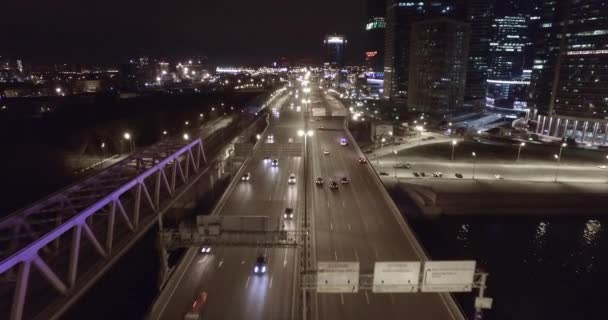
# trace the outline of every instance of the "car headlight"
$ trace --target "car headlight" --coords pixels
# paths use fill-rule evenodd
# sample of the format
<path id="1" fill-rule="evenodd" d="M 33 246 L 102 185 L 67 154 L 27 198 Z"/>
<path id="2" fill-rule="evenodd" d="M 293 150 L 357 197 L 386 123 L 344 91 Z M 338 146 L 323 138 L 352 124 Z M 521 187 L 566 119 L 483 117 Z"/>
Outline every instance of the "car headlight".
<path id="1" fill-rule="evenodd" d="M 258 266 L 255 266 L 254 271 L 256 274 L 259 270 Z"/>
<path id="2" fill-rule="evenodd" d="M 284 218 L 287 218 L 287 214 L 284 214 Z"/>
<path id="3" fill-rule="evenodd" d="M 266 266 L 263 266 L 262 269 L 262 271 L 260 272 L 265 273 L 266 271 Z"/>

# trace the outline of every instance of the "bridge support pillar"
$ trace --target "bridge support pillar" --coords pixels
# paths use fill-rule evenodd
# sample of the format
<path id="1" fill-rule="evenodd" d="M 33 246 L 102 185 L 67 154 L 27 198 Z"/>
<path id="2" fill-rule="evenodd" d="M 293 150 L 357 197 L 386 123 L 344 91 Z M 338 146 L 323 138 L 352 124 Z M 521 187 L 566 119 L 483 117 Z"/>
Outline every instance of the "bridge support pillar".
<path id="1" fill-rule="evenodd" d="M 11 310 L 10 320 L 21 320 L 23 315 L 23 311 L 25 303 L 25 299 L 28 285 L 31 267 L 31 261 L 24 261 L 19 267 L 18 275 L 14 297 L 12 305 Z"/>

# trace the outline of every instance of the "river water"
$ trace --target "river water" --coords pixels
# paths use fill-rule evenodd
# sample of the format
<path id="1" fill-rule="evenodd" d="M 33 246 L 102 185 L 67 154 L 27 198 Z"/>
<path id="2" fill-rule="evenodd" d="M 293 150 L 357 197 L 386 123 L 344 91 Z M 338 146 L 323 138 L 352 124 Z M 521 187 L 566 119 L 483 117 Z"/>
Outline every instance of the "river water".
<path id="1" fill-rule="evenodd" d="M 493 310 L 485 312 L 483 319 L 489 320 L 590 319 L 608 319 L 604 290 L 608 282 L 608 218 L 525 218 L 511 217 L 491 218 L 468 217 L 464 218 L 440 218 L 436 220 L 415 220 L 410 222 L 433 260 L 448 259 L 477 259 L 477 266 L 489 273 L 487 294 L 495 299 Z M 457 297 L 464 311 L 470 315 L 473 309 L 472 294 L 458 294 Z"/>

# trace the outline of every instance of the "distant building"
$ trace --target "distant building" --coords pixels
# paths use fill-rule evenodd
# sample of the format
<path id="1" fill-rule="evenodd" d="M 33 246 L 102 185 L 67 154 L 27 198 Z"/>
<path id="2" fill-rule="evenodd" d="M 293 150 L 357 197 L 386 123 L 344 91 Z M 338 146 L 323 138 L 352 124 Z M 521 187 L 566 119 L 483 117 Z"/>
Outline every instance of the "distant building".
<path id="1" fill-rule="evenodd" d="M 426 19 L 431 19 L 441 17 L 449 17 L 459 19 L 464 19 L 464 0 L 435 0 L 413 1 L 407 2 L 399 0 L 387 0 L 386 19 L 385 53 L 384 66 L 384 97 L 399 103 L 405 102 L 408 96 L 409 74 L 409 56 L 411 27 L 412 23 Z"/>
<path id="2" fill-rule="evenodd" d="M 347 44 L 347 39 L 342 35 L 328 35 L 325 37 L 324 44 L 326 52 L 325 62 L 330 64 L 330 66 L 339 68 L 343 66 L 345 61 L 345 48 Z"/>
<path id="3" fill-rule="evenodd" d="M 534 89 L 530 97 L 531 102 L 541 113 L 550 115 L 555 114 L 577 117 L 596 118 L 604 118 L 608 117 L 608 40 L 608 3 L 604 1 L 581 0 L 577 1 L 550 2 L 546 1 L 541 11 L 541 26 L 542 34 L 538 37 L 536 45 L 538 49 L 534 61 L 532 80 L 534 84 Z"/>
<path id="4" fill-rule="evenodd" d="M 410 44 L 408 99 L 408 110 L 442 115 L 446 115 L 462 109 L 464 98 L 470 31 L 470 26 L 466 23 L 444 18 L 440 18 L 413 23 L 410 38 Z"/>
<path id="5" fill-rule="evenodd" d="M 365 26 L 366 42 L 365 49 L 365 64 L 369 71 L 373 72 L 377 75 L 383 74 L 385 43 L 385 34 L 386 22 L 385 18 L 386 6 L 386 0 L 367 0 L 367 22 Z"/>
<path id="6" fill-rule="evenodd" d="M 519 109 L 527 109 L 527 90 L 529 83 L 529 79 L 524 79 L 525 52 L 529 50 L 528 23 L 528 18 L 523 15 L 515 15 L 513 16 L 496 16 L 492 25 L 492 36 L 490 44 L 486 101 L 486 106 L 494 108 Z"/>
<path id="7" fill-rule="evenodd" d="M 465 91 L 465 101 L 473 102 L 477 101 L 485 103 L 487 79 L 488 79 L 488 64 L 491 36 L 492 38 L 492 23 L 494 16 L 494 12 L 495 0 L 467 0 L 467 12 L 466 21 L 470 24 L 471 30 L 466 86 Z"/>

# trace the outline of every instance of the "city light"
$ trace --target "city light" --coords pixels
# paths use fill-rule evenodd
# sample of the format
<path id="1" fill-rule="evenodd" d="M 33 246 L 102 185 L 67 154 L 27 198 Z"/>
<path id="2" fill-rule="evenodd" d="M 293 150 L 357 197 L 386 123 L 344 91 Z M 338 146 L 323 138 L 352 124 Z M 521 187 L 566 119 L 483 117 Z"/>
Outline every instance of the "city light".
<path id="1" fill-rule="evenodd" d="M 125 138 L 123 139 L 130 140 L 131 138 L 131 134 L 129 132 L 125 132 L 123 136 Z"/>
<path id="2" fill-rule="evenodd" d="M 188 133 L 184 133 L 183 135 L 183 139 L 185 140 L 189 140 L 190 138 L 190 137 Z"/>

